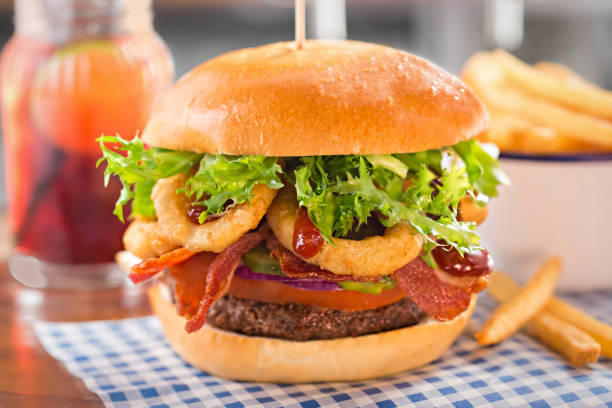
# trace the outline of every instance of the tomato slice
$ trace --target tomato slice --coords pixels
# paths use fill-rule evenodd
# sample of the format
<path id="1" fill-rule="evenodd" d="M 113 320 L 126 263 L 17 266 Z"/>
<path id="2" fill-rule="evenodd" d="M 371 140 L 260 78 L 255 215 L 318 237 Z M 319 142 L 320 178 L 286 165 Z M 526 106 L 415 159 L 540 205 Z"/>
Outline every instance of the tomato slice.
<path id="1" fill-rule="evenodd" d="M 175 292 L 177 313 L 182 316 L 191 316 L 197 312 L 200 302 L 204 296 L 206 284 L 206 274 L 209 267 L 218 254 L 207 252 L 201 252 L 181 263 L 174 265 L 169 268 L 169 273 L 175 280 Z"/>
<path id="2" fill-rule="evenodd" d="M 300 289 L 279 282 L 247 279 L 234 276 L 231 283 L 228 293 L 235 297 L 279 304 L 294 303 L 305 305 L 319 306 L 342 310 L 357 311 L 378 308 L 395 302 L 407 296 L 398 284 L 393 290 L 383 290 L 379 295 L 369 294 L 349 290 L 327 291 L 320 291 Z M 170 275 L 176 279 L 176 285 L 177 307 L 179 314 L 189 316 L 195 312 L 200 301 L 204 295 L 206 271 L 217 254 L 204 252 L 199 253 L 182 263 L 172 266 L 169 271 Z"/>
<path id="3" fill-rule="evenodd" d="M 274 281 L 265 281 L 245 279 L 234 276 L 228 293 L 236 297 L 281 304 L 292 302 L 304 305 L 316 305 L 335 309 L 356 311 L 377 308 L 396 302 L 406 296 L 402 289 L 397 286 L 391 290 L 383 290 L 379 295 L 369 294 L 349 290 L 329 291 L 315 291 L 296 288 Z"/>

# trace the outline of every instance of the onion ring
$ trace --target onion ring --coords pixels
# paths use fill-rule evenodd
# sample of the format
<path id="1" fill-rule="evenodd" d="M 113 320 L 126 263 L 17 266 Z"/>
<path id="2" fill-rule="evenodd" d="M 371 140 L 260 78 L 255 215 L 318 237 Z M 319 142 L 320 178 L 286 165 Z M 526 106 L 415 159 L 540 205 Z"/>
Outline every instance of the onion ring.
<path id="1" fill-rule="evenodd" d="M 158 257 L 181 246 L 172 240 L 168 240 L 162 232 L 157 221 L 141 220 L 136 219 L 128 227 L 123 237 L 123 243 L 126 250 L 142 259 L 146 259 Z"/>
<path id="2" fill-rule="evenodd" d="M 315 264 L 328 271 L 341 275 L 348 274 L 358 276 L 369 276 L 388 275 L 409 262 L 419 255 L 423 240 L 421 236 L 413 233 L 408 225 L 402 224 L 397 224 L 385 230 L 384 236 L 372 236 L 359 241 L 337 238 L 333 238 L 334 246 L 325 241 L 319 252 L 314 257 L 305 260 L 309 263 Z M 269 224 L 282 246 L 293 252 L 293 232 L 298 206 L 295 190 L 291 187 L 286 187 L 281 190 L 269 209 L 266 215 Z"/>
<path id="3" fill-rule="evenodd" d="M 476 225 L 480 225 L 486 218 L 488 214 L 488 207 L 486 206 L 482 207 L 475 203 L 473 199 L 469 196 L 465 196 L 460 200 L 458 208 L 459 217 L 461 221 L 472 222 L 476 223 Z"/>
<path id="4" fill-rule="evenodd" d="M 197 226 L 188 218 L 187 213 L 191 200 L 185 194 L 177 194 L 177 190 L 185 186 L 185 174 L 180 174 L 165 179 L 159 180 L 153 190 L 152 196 L 161 231 L 168 241 L 175 242 L 180 246 L 194 252 L 210 252 L 219 253 L 235 242 L 247 232 L 257 226 L 278 192 L 262 184 L 256 184 L 253 188 L 251 201 L 246 203 L 230 207 L 222 216 Z"/>

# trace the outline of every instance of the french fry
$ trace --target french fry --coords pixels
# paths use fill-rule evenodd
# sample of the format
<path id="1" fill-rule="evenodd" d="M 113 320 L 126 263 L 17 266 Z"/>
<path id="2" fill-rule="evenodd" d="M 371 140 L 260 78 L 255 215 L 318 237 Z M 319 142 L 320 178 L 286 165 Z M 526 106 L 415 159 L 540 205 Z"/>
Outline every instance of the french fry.
<path id="1" fill-rule="evenodd" d="M 502 50 L 496 50 L 492 54 L 512 83 L 521 89 L 529 93 L 579 111 L 595 116 L 612 120 L 612 92 L 590 86 L 586 88 L 581 82 L 564 80 L 556 76 L 549 75 L 535 69 L 506 52 Z"/>
<path id="2" fill-rule="evenodd" d="M 567 322 L 552 314 L 546 312 L 539 314 L 527 323 L 524 328 L 527 333 L 561 354 L 574 366 L 582 366 L 597 361 L 601 352 L 601 346 L 589 335 L 575 326 Z"/>
<path id="3" fill-rule="evenodd" d="M 532 122 L 513 114 L 491 108 L 489 111 L 491 119 L 490 126 L 479 138 L 482 141 L 495 143 L 502 151 L 513 151 L 522 150 L 523 139 L 527 138 L 527 134 L 533 133 L 535 138 L 545 138 L 547 137 L 554 138 L 556 134 L 555 130 L 545 127 L 536 125 Z"/>
<path id="4" fill-rule="evenodd" d="M 479 52 L 470 57 L 463 68 L 460 75 L 461 79 L 465 82 L 480 96 L 480 93 L 489 86 L 503 84 L 506 82 L 504 72 L 500 69 L 499 65 L 495 62 L 490 53 L 486 52 Z"/>
<path id="5" fill-rule="evenodd" d="M 565 151 L 594 151 L 612 148 L 612 122 L 605 119 L 564 107 L 556 101 L 528 91 L 515 84 L 505 68 L 503 60 L 515 58 L 507 54 L 480 52 L 469 58 L 461 74 L 462 78 L 478 94 L 492 114 L 491 130 L 483 137 L 499 144 L 502 150 L 516 150 L 531 151 L 532 147 L 537 146 L 536 152 Z M 550 63 L 540 63 L 540 69 L 536 70 L 524 64 L 527 69 L 556 82 L 563 82 L 565 88 L 570 87 L 581 89 L 585 92 L 604 94 L 612 101 L 612 92 L 605 91 L 587 82 L 562 65 Z M 542 130 L 555 135 L 551 138 L 542 138 Z M 495 123 L 500 115 L 505 118 L 500 125 Z M 516 127 L 520 127 L 521 132 L 516 132 Z M 612 110 L 612 105 L 608 104 L 608 109 Z"/>
<path id="6" fill-rule="evenodd" d="M 511 123 L 506 123 L 504 120 L 492 120 L 488 129 L 479 136 L 479 140 L 483 142 L 490 142 L 494 143 L 503 151 L 514 150 L 517 143 L 516 138 L 517 132 Z M 493 115 L 491 115 L 492 119 L 493 119 Z"/>
<path id="7" fill-rule="evenodd" d="M 520 151 L 530 153 L 584 152 L 592 152 L 599 151 L 603 148 L 599 146 L 577 140 L 567 135 L 561 133 L 547 126 L 541 126 L 515 115 L 490 109 L 491 121 L 489 129 L 478 138 L 483 141 L 495 143 L 503 151 Z"/>
<path id="8" fill-rule="evenodd" d="M 555 130 L 548 127 L 537 125 L 529 121 L 515 115 L 502 112 L 491 111 L 491 125 L 483 137 L 497 144 L 501 150 L 510 151 L 524 151 L 532 153 L 540 153 L 553 151 L 557 151 L 558 145 L 557 141 L 562 139 Z"/>
<path id="9" fill-rule="evenodd" d="M 535 63 L 533 67 L 537 70 L 552 76 L 560 80 L 574 82 L 578 83 L 585 87 L 593 89 L 601 89 L 585 79 L 578 74 L 574 71 L 566 66 L 562 64 L 550 62 L 542 61 L 542 62 Z"/>
<path id="10" fill-rule="evenodd" d="M 552 298 L 547 304 L 544 309 L 547 313 L 552 314 L 562 319 L 587 333 L 595 339 L 601 346 L 601 353 L 607 357 L 612 358 L 612 326 L 606 324 L 596 319 L 579 309 L 557 298 Z"/>
<path id="11" fill-rule="evenodd" d="M 520 286 L 508 275 L 500 271 L 493 271 L 490 275 L 487 287 L 487 292 L 495 299 L 499 302 L 507 302 L 519 292 Z"/>
<path id="12" fill-rule="evenodd" d="M 559 80 L 568 81 L 578 79 L 578 74 L 574 71 L 570 69 L 566 66 L 562 64 L 552 62 L 544 61 L 533 64 L 533 68 L 540 72 L 545 73 L 554 77 Z"/>
<path id="13" fill-rule="evenodd" d="M 507 338 L 516 332 L 541 309 L 553 295 L 556 282 L 559 274 L 560 262 L 558 258 L 549 258 L 538 270 L 527 284 L 516 292 L 510 297 L 503 301 L 501 305 L 496 309 L 483 326 L 480 331 L 474 334 L 480 345 L 488 345 L 498 343 Z"/>
<path id="14" fill-rule="evenodd" d="M 559 133 L 566 134 L 578 140 L 608 148 L 612 148 L 612 122 L 568 109 L 551 102 L 526 94 L 507 86 L 495 86 L 491 85 L 477 92 L 488 107 L 508 112 L 537 124 L 555 129 Z"/>
<path id="15" fill-rule="evenodd" d="M 601 346 L 596 340 L 584 331 L 567 321 L 561 316 L 549 312 L 549 304 L 556 303 L 556 299 L 551 299 L 542 311 L 536 314 L 524 327 L 526 332 L 562 355 L 573 365 L 579 366 L 597 361 L 601 352 Z M 491 274 L 487 291 L 496 299 L 501 302 L 508 301 L 520 291 L 520 287 L 507 275 L 501 272 L 496 271 Z M 565 303 L 559 300 L 558 302 Z"/>
<path id="16" fill-rule="evenodd" d="M 515 134 L 515 150 L 531 153 L 548 153 L 571 152 L 593 152 L 600 151 L 602 147 L 588 143 L 583 142 L 554 130 L 546 127 L 536 126 Z"/>

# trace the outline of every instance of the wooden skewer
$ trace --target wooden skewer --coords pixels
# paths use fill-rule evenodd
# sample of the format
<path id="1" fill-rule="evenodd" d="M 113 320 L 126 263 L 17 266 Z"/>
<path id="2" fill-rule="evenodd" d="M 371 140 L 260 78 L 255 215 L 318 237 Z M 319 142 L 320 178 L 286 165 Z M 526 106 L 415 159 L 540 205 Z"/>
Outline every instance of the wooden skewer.
<path id="1" fill-rule="evenodd" d="M 305 39 L 305 0 L 295 0 L 295 40 L 297 49 L 302 49 Z"/>

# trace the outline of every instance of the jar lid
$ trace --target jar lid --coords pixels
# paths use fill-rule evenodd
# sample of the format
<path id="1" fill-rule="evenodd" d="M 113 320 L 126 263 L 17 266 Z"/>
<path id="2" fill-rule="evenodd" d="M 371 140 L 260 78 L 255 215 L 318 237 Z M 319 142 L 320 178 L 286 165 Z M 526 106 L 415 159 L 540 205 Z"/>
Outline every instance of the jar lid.
<path id="1" fill-rule="evenodd" d="M 44 36 L 51 39 L 55 43 L 65 43 L 77 39 L 106 37 L 126 33 L 151 30 L 152 24 L 151 0 L 15 0 L 15 21 L 16 31 L 23 34 L 35 36 Z"/>

